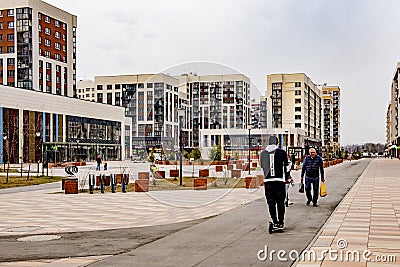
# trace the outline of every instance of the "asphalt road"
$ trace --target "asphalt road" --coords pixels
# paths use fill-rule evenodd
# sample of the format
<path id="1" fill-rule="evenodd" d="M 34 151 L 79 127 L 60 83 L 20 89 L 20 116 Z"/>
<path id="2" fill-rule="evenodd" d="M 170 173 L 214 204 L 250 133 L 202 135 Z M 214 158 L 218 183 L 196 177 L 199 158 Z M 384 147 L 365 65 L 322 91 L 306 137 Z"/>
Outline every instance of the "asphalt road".
<path id="1" fill-rule="evenodd" d="M 19 236 L 5 237 L 0 237 L 0 261 L 16 261 L 36 259 L 102 255 L 115 255 L 89 266 L 267 266 L 290 266 L 294 261 L 277 261 L 276 257 L 271 261 L 260 261 L 256 255 L 267 246 L 269 252 L 272 250 L 301 251 L 306 248 L 343 197 L 368 165 L 370 160 L 366 159 L 343 164 L 326 170 L 328 196 L 319 200 L 319 207 L 305 206 L 305 195 L 297 193 L 297 187 L 291 191 L 291 200 L 295 203 L 286 210 L 285 231 L 281 233 L 268 234 L 268 227 L 269 217 L 265 200 L 261 199 L 214 217 L 183 223 L 168 225 L 93 232 L 73 233 L 65 233 L 59 234 L 62 238 L 58 240 L 37 242 L 19 242 L 15 240 Z"/>

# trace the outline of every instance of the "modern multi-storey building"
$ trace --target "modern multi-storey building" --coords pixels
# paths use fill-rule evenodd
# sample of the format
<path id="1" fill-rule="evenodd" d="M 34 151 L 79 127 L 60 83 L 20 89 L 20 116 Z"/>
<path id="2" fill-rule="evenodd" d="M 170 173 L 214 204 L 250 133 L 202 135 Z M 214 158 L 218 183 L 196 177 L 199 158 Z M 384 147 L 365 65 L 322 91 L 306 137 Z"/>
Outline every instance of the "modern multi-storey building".
<path id="1" fill-rule="evenodd" d="M 0 162 L 16 163 L 21 162 L 93 160 L 97 155 L 101 155 L 104 159 L 124 159 L 126 153 L 130 153 L 124 147 L 125 127 L 130 127 L 131 123 L 124 116 L 124 109 L 120 107 L 113 107 L 97 103 L 90 103 L 76 99 L 75 69 L 76 63 L 76 35 L 77 17 L 40 0 L 14 0 L 0 2 L 0 85 L 0 116 Z"/>
<path id="2" fill-rule="evenodd" d="M 321 91 L 305 73 L 297 73 L 293 74 L 273 74 L 267 75 L 267 88 L 266 92 L 267 106 L 272 112 L 267 112 L 267 122 L 271 129 L 281 129 L 282 133 L 280 136 L 282 146 L 292 148 L 302 148 L 315 147 L 320 148 L 322 144 L 321 136 Z"/>
<path id="3" fill-rule="evenodd" d="M 200 135 L 202 129 L 247 129 L 250 119 L 250 79 L 243 74 L 221 75 L 211 75 L 201 76 L 194 74 L 185 74 L 173 77 L 163 74 L 144 74 L 140 75 L 96 76 L 94 81 L 78 81 L 78 98 L 87 100 L 125 107 L 127 116 L 132 117 L 133 154 L 139 154 L 150 148 L 176 151 L 180 144 L 185 147 L 198 147 L 206 137 Z M 220 139 L 216 138 L 212 141 L 214 145 L 222 144 Z M 179 110 L 183 111 L 183 117 L 178 116 Z M 183 118 L 180 125 L 179 118 Z"/>
<path id="4" fill-rule="evenodd" d="M 137 75 L 96 76 L 94 81 L 78 81 L 78 98 L 106 104 L 125 107 L 125 115 L 132 118 L 132 138 L 133 154 L 144 156 L 146 149 L 167 150 L 172 150 L 178 143 L 178 110 L 180 103 L 178 89 L 178 79 L 164 74 L 141 74 Z"/>
<path id="5" fill-rule="evenodd" d="M 76 16 L 70 14 L 40 0 L 17 0 L 13 1 L 0 1 L 0 83 L 10 86 L 65 96 L 75 96 L 76 80 L 76 74 L 75 70 L 76 64 L 76 35 L 77 20 Z"/>
<path id="6" fill-rule="evenodd" d="M 386 118 L 386 143 L 385 141 L 386 146 L 390 146 L 391 140 L 391 109 L 392 105 L 390 102 L 387 109 Z"/>
<path id="7" fill-rule="evenodd" d="M 190 146 L 197 147 L 205 142 L 206 136 L 201 136 L 201 130 L 226 129 L 247 129 L 250 122 L 250 79 L 246 76 L 242 74 L 210 75 L 205 75 L 185 74 L 180 76 L 176 76 L 179 80 L 180 90 L 187 93 L 188 97 L 188 103 L 191 108 L 188 118 L 189 122 L 187 126 L 191 131 Z M 222 141 L 216 134 L 212 142 L 213 145 L 221 145 Z"/>
<path id="8" fill-rule="evenodd" d="M 399 90 L 400 68 L 400 62 L 398 62 L 396 66 L 392 81 L 391 88 L 391 93 L 390 108 L 388 111 L 388 113 L 390 109 L 390 119 L 389 118 L 390 123 L 389 128 L 390 136 L 387 145 L 390 149 L 391 156 L 400 157 L 399 151 L 396 147 L 400 146 L 399 123 L 399 100 L 400 102 L 399 94 Z"/>
<path id="9" fill-rule="evenodd" d="M 322 86 L 323 110 L 323 143 L 325 155 L 330 157 L 335 156 L 340 147 L 340 88 L 337 86 Z"/>

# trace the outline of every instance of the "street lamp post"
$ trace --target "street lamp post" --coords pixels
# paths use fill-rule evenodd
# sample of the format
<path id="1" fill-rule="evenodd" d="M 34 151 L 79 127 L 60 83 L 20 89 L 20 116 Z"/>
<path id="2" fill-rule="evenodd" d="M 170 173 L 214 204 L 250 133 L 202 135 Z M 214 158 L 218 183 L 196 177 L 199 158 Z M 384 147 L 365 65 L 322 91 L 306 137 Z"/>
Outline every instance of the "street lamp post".
<path id="1" fill-rule="evenodd" d="M 180 170 L 179 174 L 180 180 L 180 186 L 182 186 L 183 185 L 182 180 L 182 171 L 183 173 L 182 166 L 182 117 L 184 117 L 185 111 L 183 108 L 178 108 L 178 116 L 179 140 L 180 158 Z"/>
<path id="2" fill-rule="evenodd" d="M 249 175 L 251 174 L 250 169 L 250 164 L 251 156 L 250 152 L 251 144 L 251 129 L 249 126 L 248 130 L 249 132 L 248 136 L 249 144 L 248 142 L 249 148 L 248 157 Z"/>
<path id="3" fill-rule="evenodd" d="M 40 163 L 41 162 L 37 161 L 37 174 L 39 174 L 39 171 Z M 36 132 L 35 134 L 37 138 L 38 137 L 39 138 L 41 134 L 40 132 Z M 35 149 L 36 151 L 36 147 L 37 147 L 35 142 Z M 36 160 L 36 154 L 35 156 L 35 162 Z M 42 151 L 41 151 L 42 153 L 44 152 Z"/>
<path id="4" fill-rule="evenodd" d="M 3 156 L 4 169 L 4 171 L 6 167 L 6 163 L 4 155 Z M 4 142 L 7 142 L 7 138 L 8 138 L 5 134 L 3 137 Z M 7 152 L 7 150 L 8 146 L 6 144 L 6 148 L 3 150 Z M 8 155 L 7 156 L 8 158 Z"/>

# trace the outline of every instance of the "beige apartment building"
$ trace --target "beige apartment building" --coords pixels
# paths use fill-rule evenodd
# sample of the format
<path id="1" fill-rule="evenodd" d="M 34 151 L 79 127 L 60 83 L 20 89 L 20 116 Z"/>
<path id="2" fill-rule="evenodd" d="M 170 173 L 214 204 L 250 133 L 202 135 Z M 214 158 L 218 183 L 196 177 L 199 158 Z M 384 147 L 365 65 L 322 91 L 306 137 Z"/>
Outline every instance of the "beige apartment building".
<path id="1" fill-rule="evenodd" d="M 0 1 L 0 83 L 9 86 L 44 92 L 52 94 L 75 97 L 76 83 L 76 37 L 77 17 L 40 0 L 15 0 L 13 1 Z"/>
<path id="2" fill-rule="evenodd" d="M 298 155 L 303 147 L 307 152 L 309 147 L 315 147 L 320 149 L 322 142 L 322 120 L 321 112 L 322 108 L 321 103 L 322 99 L 322 95 L 321 91 L 315 83 L 304 73 L 296 73 L 292 74 L 273 74 L 267 75 L 267 88 L 266 92 L 267 108 L 267 122 L 268 128 L 279 129 L 285 133 L 279 136 L 282 147 L 288 147 L 290 153 L 294 152 Z"/>
<path id="3" fill-rule="evenodd" d="M 329 158 L 333 157 L 338 156 L 337 154 L 340 148 L 340 88 L 337 86 L 326 86 L 326 85 L 322 87 L 323 111 L 323 146 L 324 156 Z"/>
<path id="4" fill-rule="evenodd" d="M 389 152 L 392 156 L 398 157 L 400 156 L 399 149 L 396 148 L 400 146 L 399 123 L 399 100 L 400 102 L 399 93 L 399 89 L 400 67 L 400 62 L 398 62 L 395 69 L 392 81 L 391 88 L 391 99 L 389 104 L 388 113 L 387 115 L 390 114 L 390 118 L 386 120 L 390 123 L 387 124 L 388 131 L 387 129 L 388 138 L 386 146 L 387 145 Z"/>

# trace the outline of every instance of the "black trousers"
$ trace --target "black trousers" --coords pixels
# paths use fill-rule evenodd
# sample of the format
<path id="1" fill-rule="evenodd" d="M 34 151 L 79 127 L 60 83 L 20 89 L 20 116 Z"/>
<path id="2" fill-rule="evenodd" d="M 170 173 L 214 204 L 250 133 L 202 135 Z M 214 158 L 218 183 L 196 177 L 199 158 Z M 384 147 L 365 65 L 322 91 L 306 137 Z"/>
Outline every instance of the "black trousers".
<path id="1" fill-rule="evenodd" d="M 278 223 L 283 224 L 284 222 L 285 210 L 285 203 L 286 192 L 285 183 L 283 182 L 276 181 L 272 181 L 270 182 L 265 182 L 264 184 L 265 194 L 267 202 L 269 208 L 269 212 L 273 223 Z M 278 219 L 277 217 L 278 214 Z"/>

